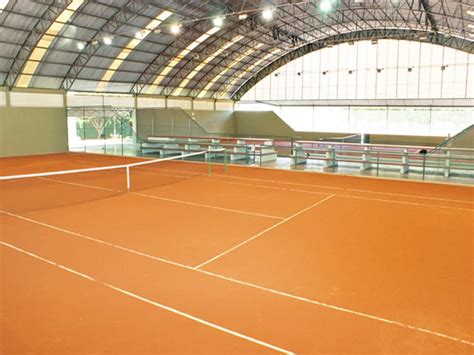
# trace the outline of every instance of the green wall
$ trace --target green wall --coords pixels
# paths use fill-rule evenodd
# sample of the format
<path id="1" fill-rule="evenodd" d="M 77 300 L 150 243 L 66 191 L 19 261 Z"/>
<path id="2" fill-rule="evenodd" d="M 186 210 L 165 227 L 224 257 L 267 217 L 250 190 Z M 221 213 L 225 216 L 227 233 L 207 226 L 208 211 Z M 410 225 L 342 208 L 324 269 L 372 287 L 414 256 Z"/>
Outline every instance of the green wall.
<path id="1" fill-rule="evenodd" d="M 0 156 L 15 156 L 64 152 L 68 151 L 67 132 L 66 108 L 30 108 L 8 107 L 0 107 Z"/>
<path id="2" fill-rule="evenodd" d="M 185 110 L 174 108 L 147 108 L 145 109 L 137 109 L 136 115 L 137 119 L 137 133 L 140 138 L 145 139 L 149 136 L 165 135 L 184 136 L 203 136 L 207 135 L 206 130 L 201 127 L 198 123 L 191 119 L 191 117 Z"/>
<path id="3" fill-rule="evenodd" d="M 210 134 L 231 134 L 235 133 L 236 129 L 236 124 L 234 116 L 232 111 L 218 111 L 204 110 L 196 111 L 186 111 L 190 117 L 194 112 L 194 118 L 197 123 Z"/>
<path id="4" fill-rule="evenodd" d="M 471 125 L 461 132 L 452 138 L 448 145 L 448 146 L 458 148 L 474 148 L 474 125 Z"/>
<path id="5" fill-rule="evenodd" d="M 284 136 L 286 137 L 295 136 L 296 132 L 277 115 L 271 111 L 254 112 L 250 111 L 235 111 L 233 115 L 235 122 L 236 129 L 235 133 L 245 135 L 277 136 Z"/>

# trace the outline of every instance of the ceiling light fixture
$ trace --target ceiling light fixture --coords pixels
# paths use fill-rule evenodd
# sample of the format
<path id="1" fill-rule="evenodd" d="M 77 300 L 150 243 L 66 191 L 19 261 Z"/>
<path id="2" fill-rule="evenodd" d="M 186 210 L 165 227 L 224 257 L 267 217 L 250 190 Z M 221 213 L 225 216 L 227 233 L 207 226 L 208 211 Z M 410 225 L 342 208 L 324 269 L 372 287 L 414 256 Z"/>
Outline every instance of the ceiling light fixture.
<path id="1" fill-rule="evenodd" d="M 268 9 L 264 9 L 262 13 L 262 18 L 267 21 L 270 21 L 273 17 L 273 10 L 270 8 L 266 8 Z"/>
<path id="2" fill-rule="evenodd" d="M 218 27 L 222 27 L 224 22 L 224 18 L 222 17 L 217 17 L 212 20 L 214 25 L 214 26 Z"/>
<path id="3" fill-rule="evenodd" d="M 83 51 L 85 47 L 85 43 L 81 41 L 78 41 L 76 45 L 78 49 L 82 51 L 82 49 Z"/>
<path id="4" fill-rule="evenodd" d="M 328 0 L 322 0 L 319 7 L 321 11 L 325 13 L 329 12 L 332 8 L 332 3 Z"/>
<path id="5" fill-rule="evenodd" d="M 246 13 L 241 13 L 240 15 L 239 13 L 238 19 L 241 21 L 246 20 L 248 16 Z"/>
<path id="6" fill-rule="evenodd" d="M 108 36 L 104 36 L 102 39 L 104 44 L 107 45 L 111 45 L 113 41 L 112 37 Z"/>
<path id="7" fill-rule="evenodd" d="M 175 34 L 175 35 L 180 33 L 181 29 L 181 26 L 178 24 L 174 24 L 170 26 L 171 33 Z"/>

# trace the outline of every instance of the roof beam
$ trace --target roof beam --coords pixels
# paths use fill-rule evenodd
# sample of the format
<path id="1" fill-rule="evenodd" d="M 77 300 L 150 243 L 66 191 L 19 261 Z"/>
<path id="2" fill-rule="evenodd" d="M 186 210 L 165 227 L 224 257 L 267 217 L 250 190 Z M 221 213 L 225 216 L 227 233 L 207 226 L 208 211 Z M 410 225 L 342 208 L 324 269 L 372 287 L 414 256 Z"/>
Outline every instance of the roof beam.
<path id="1" fill-rule="evenodd" d="M 420 5 L 423 10 L 426 14 L 426 19 L 428 22 L 430 26 L 432 31 L 437 32 L 438 32 L 438 28 L 437 23 L 434 17 L 431 13 L 431 7 L 428 0 L 420 0 Z"/>
<path id="2" fill-rule="evenodd" d="M 32 30 L 25 39 L 16 55 L 5 79 L 1 86 L 13 87 L 18 77 L 22 71 L 31 53 L 37 45 L 43 35 L 61 13 L 68 7 L 72 0 L 58 2 L 57 6 L 54 1 L 46 10 L 40 18 L 38 18 Z"/>
<path id="3" fill-rule="evenodd" d="M 100 41 L 102 34 L 109 34 L 113 35 L 118 29 L 139 13 L 141 12 L 149 6 L 149 1 L 144 1 L 132 0 L 123 7 L 118 10 L 100 29 L 96 31 L 94 38 L 90 40 L 71 66 L 68 72 L 61 83 L 61 89 L 70 90 L 78 76 L 88 62 L 95 54 L 101 46 Z M 95 40 L 99 41 L 96 43 L 93 41 Z"/>

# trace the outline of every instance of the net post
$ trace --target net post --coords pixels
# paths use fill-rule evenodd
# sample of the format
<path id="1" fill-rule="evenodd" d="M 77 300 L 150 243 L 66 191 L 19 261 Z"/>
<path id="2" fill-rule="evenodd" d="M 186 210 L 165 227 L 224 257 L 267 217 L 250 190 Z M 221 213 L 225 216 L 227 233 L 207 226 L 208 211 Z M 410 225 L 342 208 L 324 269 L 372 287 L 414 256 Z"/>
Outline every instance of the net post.
<path id="1" fill-rule="evenodd" d="M 130 192 L 130 168 L 128 165 L 126 168 L 127 185 L 127 192 Z"/>
<path id="2" fill-rule="evenodd" d="M 208 176 L 211 176 L 211 152 L 210 154 L 211 150 L 209 146 L 207 155 L 208 171 Z"/>

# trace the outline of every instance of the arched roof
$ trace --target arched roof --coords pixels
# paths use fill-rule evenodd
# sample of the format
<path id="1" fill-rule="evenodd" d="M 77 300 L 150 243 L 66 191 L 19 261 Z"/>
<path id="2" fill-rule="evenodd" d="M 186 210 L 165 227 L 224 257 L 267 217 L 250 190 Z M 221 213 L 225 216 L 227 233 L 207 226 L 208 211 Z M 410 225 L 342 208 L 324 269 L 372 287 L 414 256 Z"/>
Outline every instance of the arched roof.
<path id="1" fill-rule="evenodd" d="M 142 94 L 176 95 L 206 98 L 238 98 L 264 76 L 292 59 L 331 44 L 369 38 L 394 38 L 425 41 L 449 46 L 474 53 L 474 2 L 470 0 L 355 0 L 265 1 L 255 0 L 195 1 L 171 0 L 10 0 L 0 14 L 0 82 L 3 86 L 49 88 L 79 91 L 97 91 Z M 261 9 L 273 5 L 273 19 L 269 21 L 262 20 Z M 223 27 L 213 24 L 212 18 L 226 14 Z M 332 10 L 325 12 L 321 10 L 321 1 L 332 3 Z M 181 24 L 181 31 L 177 36 L 171 33 L 172 24 Z M 239 19 L 238 13 L 246 13 L 246 19 Z"/>

